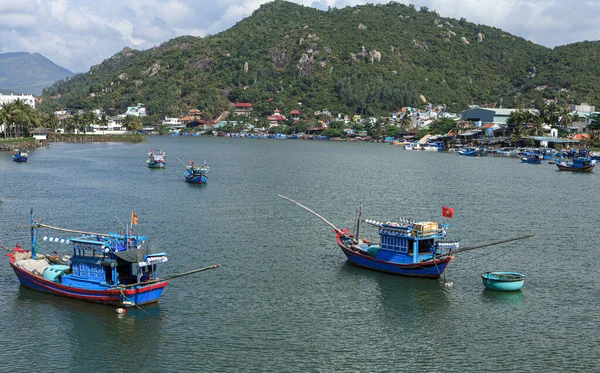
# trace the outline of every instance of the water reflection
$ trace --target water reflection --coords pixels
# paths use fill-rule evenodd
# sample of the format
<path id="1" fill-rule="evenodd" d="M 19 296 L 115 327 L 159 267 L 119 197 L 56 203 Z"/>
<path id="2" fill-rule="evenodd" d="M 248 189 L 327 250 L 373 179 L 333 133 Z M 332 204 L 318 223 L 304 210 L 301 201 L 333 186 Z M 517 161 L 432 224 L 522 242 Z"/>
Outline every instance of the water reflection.
<path id="1" fill-rule="evenodd" d="M 522 302 L 523 294 L 521 290 L 513 291 L 497 291 L 486 289 L 482 290 L 482 301 L 485 303 L 489 303 L 509 305 L 518 305 Z"/>
<path id="2" fill-rule="evenodd" d="M 339 271 L 343 276 L 356 278 L 359 276 L 367 278 L 375 284 L 374 288 L 378 291 L 378 295 L 385 317 L 389 319 L 413 317 L 424 318 L 434 315 L 439 315 L 448 312 L 450 305 L 449 290 L 441 280 L 392 275 L 358 267 L 349 262 L 345 262 Z"/>

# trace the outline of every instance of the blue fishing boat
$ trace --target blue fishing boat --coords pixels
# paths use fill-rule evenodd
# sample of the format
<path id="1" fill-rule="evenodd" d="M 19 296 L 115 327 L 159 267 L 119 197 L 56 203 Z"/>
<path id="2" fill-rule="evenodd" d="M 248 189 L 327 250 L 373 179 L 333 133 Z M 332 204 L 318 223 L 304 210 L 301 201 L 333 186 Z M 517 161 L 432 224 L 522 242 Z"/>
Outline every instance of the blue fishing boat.
<path id="1" fill-rule="evenodd" d="M 12 156 L 13 161 L 18 162 L 27 162 L 28 158 L 28 151 L 25 149 L 15 149 Z"/>
<path id="2" fill-rule="evenodd" d="M 157 151 L 153 148 L 148 154 L 148 157 L 146 161 L 149 168 L 163 168 L 167 165 L 166 164 L 165 160 L 166 154 L 165 152 L 161 150 Z"/>
<path id="3" fill-rule="evenodd" d="M 520 158 L 523 163 L 534 164 L 541 164 L 543 159 L 544 159 L 544 155 L 535 153 L 531 153 L 529 154 L 524 156 Z"/>
<path id="4" fill-rule="evenodd" d="M 177 157 L 175 158 L 184 165 L 185 169 L 184 174 L 183 174 L 186 182 L 190 183 L 205 184 L 207 181 L 207 175 L 209 168 L 205 160 L 202 165 L 195 164 L 192 160 L 189 161 L 189 165 L 187 165 Z"/>
<path id="5" fill-rule="evenodd" d="M 484 156 L 488 153 L 484 150 L 486 149 L 475 148 L 467 148 L 465 149 L 457 151 L 459 155 L 466 156 Z"/>
<path id="6" fill-rule="evenodd" d="M 525 275 L 519 273 L 511 272 L 487 272 L 481 275 L 482 281 L 485 287 L 490 290 L 501 291 L 513 291 L 520 290 L 524 283 L 525 279 Z"/>
<path id="7" fill-rule="evenodd" d="M 596 161 L 588 157 L 574 157 L 571 162 L 564 160 L 555 163 L 560 171 L 586 172 L 591 172 L 596 165 Z"/>
<path id="8" fill-rule="evenodd" d="M 147 238 L 130 230 L 129 234 L 115 233 L 93 233 L 55 227 L 40 223 L 33 219 L 33 213 L 31 209 L 30 217 L 31 239 L 32 246 L 31 250 L 24 250 L 17 244 L 8 255 L 10 264 L 22 285 L 32 289 L 73 299 L 123 307 L 137 306 L 157 301 L 168 282 L 168 279 L 160 279 L 157 274 L 157 265 L 167 262 L 167 254 L 163 252 L 152 253 L 145 243 Z M 72 245 L 72 255 L 61 258 L 38 254 L 38 230 L 43 228 L 81 234 L 67 239 L 50 238 L 51 242 L 64 242 Z M 132 218 L 138 219 L 133 212 Z M 49 239 L 44 236 L 44 242 Z"/>
<path id="9" fill-rule="evenodd" d="M 446 240 L 446 232 L 450 225 L 436 222 L 402 219 L 398 222 L 379 222 L 371 219 L 363 220 L 368 224 L 377 228 L 380 239 L 377 244 L 359 236 L 362 219 L 362 207 L 357 210 L 355 230 L 353 234 L 347 229 L 340 229 L 312 210 L 296 201 L 281 195 L 277 196 L 304 209 L 319 218 L 333 229 L 336 236 L 336 242 L 351 263 L 365 268 L 397 275 L 411 276 L 429 278 L 439 278 L 456 253 L 505 243 L 530 237 L 534 234 L 526 235 L 481 245 L 459 248 L 459 242 Z M 450 218 L 453 213 L 452 209 L 442 207 L 443 215 Z"/>

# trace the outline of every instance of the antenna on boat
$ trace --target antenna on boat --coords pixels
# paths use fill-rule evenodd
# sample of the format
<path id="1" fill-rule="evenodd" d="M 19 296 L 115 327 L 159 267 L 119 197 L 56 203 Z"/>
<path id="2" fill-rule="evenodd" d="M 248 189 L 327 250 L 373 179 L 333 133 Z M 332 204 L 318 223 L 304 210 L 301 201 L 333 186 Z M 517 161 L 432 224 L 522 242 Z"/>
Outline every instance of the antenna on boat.
<path id="1" fill-rule="evenodd" d="M 125 226 L 120 220 L 116 214 L 114 215 L 115 217 L 121 225 L 125 231 L 127 228 Z"/>
<path id="2" fill-rule="evenodd" d="M 358 243 L 360 230 L 360 225 L 362 214 L 362 202 L 359 202 L 359 206 L 356 213 L 356 221 L 355 232 L 353 240 L 354 241 L 357 243 Z"/>

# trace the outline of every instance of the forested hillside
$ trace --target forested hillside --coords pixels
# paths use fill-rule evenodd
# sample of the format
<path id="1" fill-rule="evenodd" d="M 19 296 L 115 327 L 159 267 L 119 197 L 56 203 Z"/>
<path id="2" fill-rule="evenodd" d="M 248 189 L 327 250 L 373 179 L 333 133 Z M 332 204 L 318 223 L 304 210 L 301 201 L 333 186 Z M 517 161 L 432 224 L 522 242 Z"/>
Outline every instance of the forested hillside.
<path id="1" fill-rule="evenodd" d="M 300 108 L 305 115 L 312 115 L 312 111 L 327 109 L 335 113 L 374 115 L 386 114 L 403 106 L 423 106 L 426 102 L 446 105 L 457 112 L 470 104 L 502 105 L 506 107 L 531 104 L 544 98 L 556 98 L 563 103 L 586 101 L 593 104 L 600 96 L 600 88 L 592 84 L 599 68 L 594 62 L 600 50 L 598 43 L 580 43 L 551 50 L 495 28 L 466 21 L 440 17 L 436 12 L 395 3 L 349 7 L 324 11 L 278 0 L 262 6 L 250 16 L 224 32 L 204 38 L 186 36 L 176 38 L 150 50 L 136 51 L 128 48 L 68 81 L 59 82 L 45 90 L 42 109 L 61 107 L 88 109 L 102 108 L 110 113 L 118 113 L 135 103 L 144 103 L 155 119 L 180 113 L 190 108 L 201 108 L 207 119 L 215 118 L 230 108 L 231 102 L 251 102 L 258 114 L 268 114 L 276 107 L 284 112 Z"/>

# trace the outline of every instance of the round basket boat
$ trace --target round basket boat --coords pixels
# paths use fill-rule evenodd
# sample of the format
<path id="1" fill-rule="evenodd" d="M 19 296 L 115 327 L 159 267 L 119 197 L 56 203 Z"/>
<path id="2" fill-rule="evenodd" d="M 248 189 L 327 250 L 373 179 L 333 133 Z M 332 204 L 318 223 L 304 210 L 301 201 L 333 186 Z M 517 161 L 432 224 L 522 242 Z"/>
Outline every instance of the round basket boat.
<path id="1" fill-rule="evenodd" d="M 513 291 L 520 290 L 524 283 L 525 279 L 525 275 L 519 273 L 511 272 L 487 272 L 481 275 L 483 284 L 486 288 L 490 290 L 501 291 Z"/>

